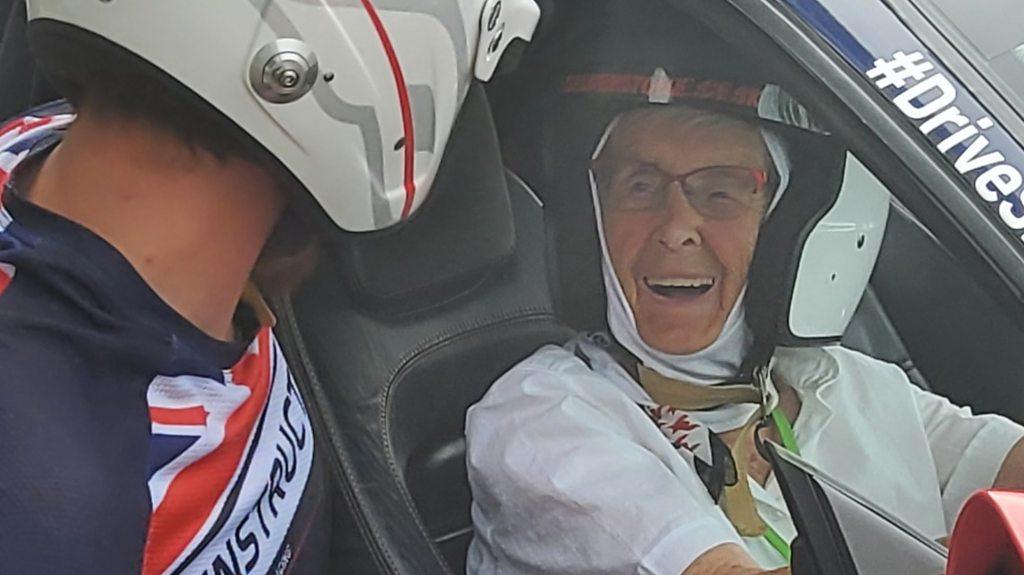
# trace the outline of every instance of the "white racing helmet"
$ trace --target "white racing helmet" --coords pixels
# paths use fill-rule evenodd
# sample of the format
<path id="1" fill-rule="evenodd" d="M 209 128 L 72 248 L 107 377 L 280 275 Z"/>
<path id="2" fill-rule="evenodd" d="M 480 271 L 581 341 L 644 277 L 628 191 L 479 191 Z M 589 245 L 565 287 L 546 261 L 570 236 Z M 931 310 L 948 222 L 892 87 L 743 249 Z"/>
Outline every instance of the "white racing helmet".
<path id="1" fill-rule="evenodd" d="M 170 2 L 150 0 L 28 0 L 30 31 L 41 24 L 99 38 L 142 59 L 199 97 L 255 140 L 301 183 L 330 219 L 342 229 L 355 232 L 381 230 L 407 218 L 425 201 L 453 125 L 472 79 L 490 80 L 503 53 L 515 39 L 529 41 L 539 19 L 539 9 L 533 0 L 186 0 Z"/>
<path id="2" fill-rule="evenodd" d="M 600 244 L 588 205 L 591 201 L 586 168 L 597 145 L 614 117 L 638 107 L 683 105 L 728 114 L 752 122 L 777 139 L 788 160 L 790 176 L 783 192 L 762 226 L 745 293 L 746 320 L 755 342 L 745 355 L 743 372 L 765 362 L 777 346 L 822 345 L 840 340 L 861 298 L 877 257 L 887 218 L 889 197 L 884 187 L 846 151 L 844 144 L 812 121 L 808 111 L 775 82 L 773 70 L 737 49 L 699 21 L 671 10 L 666 2 L 619 2 L 594 0 L 598 3 L 565 15 L 568 24 L 560 39 L 538 41 L 522 69 L 537 61 L 550 80 L 529 100 L 539 116 L 535 164 L 542 190 L 550 188 L 544 200 L 562 219 L 562 230 L 556 232 L 562 290 L 571 296 L 560 301 L 560 311 L 569 323 L 586 330 L 606 328 L 594 320 L 605 315 L 608 294 L 587 292 L 587 285 L 604 285 L 600 275 Z"/>
<path id="3" fill-rule="evenodd" d="M 732 346 L 739 354 L 744 332 L 731 328 L 730 322 L 743 322 L 747 316 L 761 328 L 758 335 L 776 345 L 800 345 L 826 343 L 841 338 L 855 311 L 867 285 L 881 246 L 889 205 L 889 192 L 853 155 L 843 150 L 795 99 L 776 84 L 744 86 L 710 79 L 674 78 L 658 67 L 649 79 L 604 73 L 568 77 L 567 84 L 575 94 L 591 90 L 627 101 L 634 98 L 634 109 L 688 105 L 695 109 L 717 105 L 719 110 L 759 126 L 774 167 L 774 185 L 750 279 L 758 295 L 752 296 L 757 309 L 731 314 L 716 345 Z M 622 344 L 647 363 L 658 361 L 644 356 L 659 355 L 636 340 L 635 325 L 616 278 L 611 273 L 606 244 L 602 237 L 606 293 L 609 300 L 609 326 Z M 590 159 L 597 160 L 619 122 L 620 114 L 606 127 Z M 727 372 L 730 363 L 719 352 L 704 371 Z M 594 201 L 600 221 L 600 196 L 591 172 Z M 699 381 L 703 375 L 689 372 L 686 379 Z M 687 357 L 686 362 L 697 363 L 700 354 Z M 704 94 L 685 86 L 705 86 Z M 800 173 L 793 174 L 794 161 Z M 792 181 L 795 191 L 787 193 Z M 727 331 L 732 340 L 724 341 Z"/>

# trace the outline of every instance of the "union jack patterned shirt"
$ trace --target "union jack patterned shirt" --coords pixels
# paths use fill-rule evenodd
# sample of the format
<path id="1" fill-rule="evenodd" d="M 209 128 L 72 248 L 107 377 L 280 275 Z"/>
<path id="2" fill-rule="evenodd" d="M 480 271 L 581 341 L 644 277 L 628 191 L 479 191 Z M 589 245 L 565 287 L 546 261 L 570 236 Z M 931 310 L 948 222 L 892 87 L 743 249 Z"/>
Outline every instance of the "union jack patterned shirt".
<path id="1" fill-rule="evenodd" d="M 0 573 L 276 574 L 321 572 L 327 557 L 329 509 L 307 409 L 272 333 L 240 309 L 238 325 L 248 325 L 253 339 L 242 343 L 221 342 L 204 334 L 165 304 L 113 247 L 84 228 L 19 198 L 14 168 L 21 161 L 45 154 L 75 117 L 65 104 L 42 107 L 0 129 L 0 366 Z"/>

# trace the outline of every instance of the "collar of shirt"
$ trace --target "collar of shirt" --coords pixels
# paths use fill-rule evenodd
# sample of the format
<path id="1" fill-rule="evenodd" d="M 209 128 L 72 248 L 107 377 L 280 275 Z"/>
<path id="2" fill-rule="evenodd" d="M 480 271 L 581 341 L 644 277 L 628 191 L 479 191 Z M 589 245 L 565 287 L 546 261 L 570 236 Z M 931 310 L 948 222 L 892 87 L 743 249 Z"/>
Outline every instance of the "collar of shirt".
<path id="1" fill-rule="evenodd" d="M 235 319 L 245 336 L 236 341 L 221 341 L 203 332 L 167 304 L 142 278 L 124 256 L 104 239 L 77 223 L 42 208 L 21 197 L 18 192 L 19 167 L 44 159 L 62 139 L 64 129 L 74 119 L 74 115 L 66 114 L 44 124 L 41 120 L 18 138 L 5 142 L 1 183 L 4 190 L 0 200 L 0 230 L 32 247 L 36 265 L 46 266 L 50 273 L 62 272 L 66 278 L 78 278 L 83 286 L 62 285 L 66 292 L 81 299 L 89 309 L 100 310 L 114 320 L 133 326 L 166 341 L 169 365 L 177 365 L 179 360 L 189 363 L 196 357 L 208 358 L 222 368 L 228 368 L 240 360 L 260 328 L 273 325 L 273 317 L 262 298 L 254 289 L 249 288 Z"/>
<path id="2" fill-rule="evenodd" d="M 800 412 L 793 424 L 794 434 L 803 458 L 813 461 L 821 459 L 818 452 L 822 447 L 822 433 L 834 415 L 834 410 L 827 400 L 826 390 L 837 382 L 839 371 L 838 364 L 834 357 L 822 348 L 781 348 L 776 351 L 773 372 L 776 382 L 790 386 L 797 394 L 801 402 Z M 773 472 L 768 477 L 764 486 L 751 481 L 751 492 L 761 511 L 763 518 L 787 539 L 795 537 L 795 529 L 779 485 Z"/>
<path id="3" fill-rule="evenodd" d="M 801 411 L 793 427 L 802 452 L 813 451 L 818 441 L 820 431 L 832 417 L 833 410 L 824 397 L 824 391 L 837 381 L 839 369 L 836 360 L 822 348 L 779 348 L 776 352 L 772 372 L 776 382 L 788 385 L 796 391 L 801 401 Z M 581 335 L 570 341 L 568 347 L 577 349 L 586 356 L 593 371 L 606 376 L 611 383 L 633 401 L 642 405 L 654 407 L 658 406 L 647 393 L 619 363 L 591 336 Z"/>
<path id="4" fill-rule="evenodd" d="M 774 355 L 772 373 L 777 385 L 786 385 L 795 391 L 801 403 L 800 411 L 792 426 L 797 444 L 804 457 L 813 460 L 820 445 L 821 435 L 834 415 L 834 410 L 827 400 L 827 389 L 837 382 L 839 375 L 839 366 L 835 358 L 823 348 L 779 348 Z"/>

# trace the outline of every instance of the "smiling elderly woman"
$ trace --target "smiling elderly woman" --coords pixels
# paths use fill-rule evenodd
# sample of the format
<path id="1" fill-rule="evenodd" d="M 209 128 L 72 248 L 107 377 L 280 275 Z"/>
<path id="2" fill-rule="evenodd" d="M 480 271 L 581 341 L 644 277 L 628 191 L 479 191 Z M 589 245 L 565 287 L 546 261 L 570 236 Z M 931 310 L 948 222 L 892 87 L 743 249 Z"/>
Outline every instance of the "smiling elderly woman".
<path id="1" fill-rule="evenodd" d="M 640 338 L 654 348 L 669 354 L 692 354 L 708 347 L 718 339 L 745 286 L 761 222 L 768 206 L 766 196 L 771 160 L 759 129 L 746 122 L 677 105 L 666 109 L 640 109 L 623 115 L 594 165 L 602 207 L 604 239 L 617 282 L 635 318 Z"/>
<path id="2" fill-rule="evenodd" d="M 751 103 L 756 110 L 773 89 L 666 72 L 664 56 L 642 70 L 648 81 L 630 83 L 641 70 L 613 70 L 589 75 L 595 94 L 634 87 L 643 100 L 615 114 L 591 148 L 590 182 L 600 238 L 610 337 L 582 334 L 560 347 L 547 345 L 503 375 L 467 416 L 468 461 L 475 535 L 468 557 L 469 573 L 640 574 L 673 575 L 786 573 L 794 526 L 768 464 L 751 447 L 756 406 L 739 402 L 708 411 L 674 402 L 671 389 L 703 390 L 741 377 L 754 338 L 746 322 L 748 278 L 760 234 L 791 182 L 789 144 L 770 124 L 721 104 L 736 94 L 758 94 Z M 770 374 L 780 400 L 773 414 L 776 424 L 762 432 L 929 537 L 947 536 L 960 505 L 975 488 L 1020 485 L 1023 428 L 999 416 L 977 416 L 911 384 L 900 368 L 838 346 L 798 349 L 776 348 Z M 734 487 L 722 490 L 722 462 L 740 475 Z M 589 81 L 578 78 L 564 84 L 580 90 Z M 686 86 L 733 86 L 688 92 Z M 631 46 L 652 34 L 631 34 Z"/>

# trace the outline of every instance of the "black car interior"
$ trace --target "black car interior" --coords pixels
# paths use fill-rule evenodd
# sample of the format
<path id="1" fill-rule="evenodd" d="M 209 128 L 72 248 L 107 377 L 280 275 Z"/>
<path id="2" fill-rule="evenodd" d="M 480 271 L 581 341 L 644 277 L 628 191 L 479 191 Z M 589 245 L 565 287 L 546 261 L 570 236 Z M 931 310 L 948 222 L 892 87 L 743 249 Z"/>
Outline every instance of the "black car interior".
<path id="1" fill-rule="evenodd" d="M 463 432 L 465 412 L 503 372 L 544 344 L 564 342 L 572 333 L 558 324 L 551 306 L 545 258 L 543 209 L 531 191 L 503 168 L 489 108 L 481 87 L 472 88 L 456 127 L 434 189 L 421 211 L 404 225 L 380 234 L 341 237 L 330 248 L 331 257 L 292 300 L 279 304 L 280 330 L 297 376 L 312 394 L 335 456 L 340 490 L 354 515 L 339 520 L 337 541 L 345 548 L 346 562 L 359 561 L 370 573 L 368 560 L 384 573 L 462 573 L 470 535 L 470 496 L 464 467 L 465 447 Z M 369 557 L 358 552 L 361 537 L 369 547 Z"/>
<path id="2" fill-rule="evenodd" d="M 56 94 L 36 72 L 25 38 L 26 0 L 0 0 L 0 117 L 5 119 L 24 111 L 33 106 L 56 98 Z"/>
<path id="3" fill-rule="evenodd" d="M 576 330 L 601 329 L 604 318 L 593 313 L 593 293 L 581 293 L 581 285 L 600 286 L 596 237 L 591 217 L 569 222 L 567 212 L 589 213 L 589 196 L 577 193 L 570 199 L 556 182 L 539 179 L 535 165 L 515 147 L 526 143 L 530 118 L 518 104 L 529 90 L 498 81 L 488 94 L 479 85 L 472 88 L 454 130 L 431 197 L 413 219 L 393 229 L 371 234 L 334 233 L 314 276 L 289 300 L 274 302 L 279 318 L 278 330 L 295 376 L 304 389 L 330 461 L 336 492 L 335 557 L 351 573 L 451 574 L 465 572 L 465 556 L 471 536 L 470 496 L 465 469 L 464 413 L 501 373 L 543 345 L 564 343 Z M 999 412 L 1024 421 L 1024 396 L 1016 387 L 1024 362 L 1024 334 L 995 299 L 979 286 L 947 249 L 904 208 L 893 205 L 880 257 L 868 290 L 843 341 L 847 345 L 901 366 L 914 382 L 984 412 Z M 0 0 L 0 22 L 6 22 L 0 42 L 0 117 L 11 117 L 53 96 L 34 72 L 24 43 L 24 0 Z M 577 16 L 557 2 L 537 38 L 557 35 L 558 19 Z"/>

